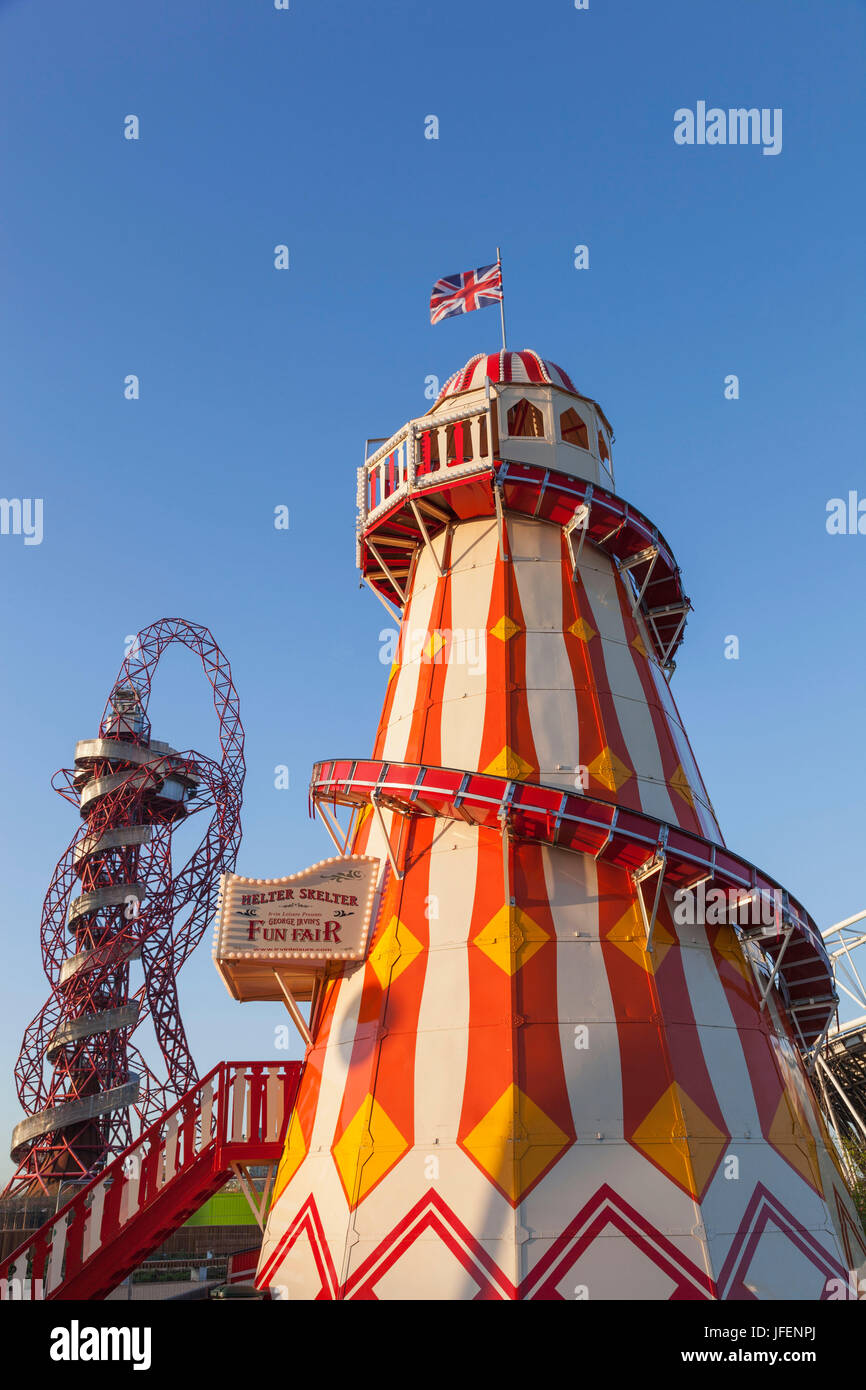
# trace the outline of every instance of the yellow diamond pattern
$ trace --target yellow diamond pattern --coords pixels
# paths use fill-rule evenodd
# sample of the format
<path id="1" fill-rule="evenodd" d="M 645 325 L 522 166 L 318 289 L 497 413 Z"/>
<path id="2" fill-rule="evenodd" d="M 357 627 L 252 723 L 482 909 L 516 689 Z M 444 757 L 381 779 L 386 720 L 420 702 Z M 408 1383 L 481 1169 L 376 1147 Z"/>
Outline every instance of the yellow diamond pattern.
<path id="1" fill-rule="evenodd" d="M 490 634 L 505 642 L 524 629 L 508 615 L 503 615 L 490 630 Z"/>
<path id="2" fill-rule="evenodd" d="M 677 1082 L 673 1082 L 631 1136 L 631 1141 L 654 1163 L 666 1172 L 695 1198 L 700 1198 L 717 1164 L 720 1154 L 727 1146 L 728 1139 L 689 1096 Z"/>
<path id="3" fill-rule="evenodd" d="M 588 765 L 589 774 L 610 791 L 615 792 L 633 775 L 632 770 L 606 745 L 598 755 Z"/>
<path id="4" fill-rule="evenodd" d="M 533 770 L 532 766 L 509 747 L 506 745 L 484 770 L 487 774 L 514 779 L 525 779 Z"/>
<path id="5" fill-rule="evenodd" d="M 474 943 L 501 969 L 509 976 L 515 974 L 552 936 L 519 907 L 504 905 L 474 939 Z"/>
<path id="6" fill-rule="evenodd" d="M 747 985 L 753 985 L 754 977 L 745 960 L 734 929 L 727 925 L 722 925 L 718 929 L 714 942 L 715 947 L 719 954 L 735 968 L 743 978 Z"/>
<path id="7" fill-rule="evenodd" d="M 284 1150 L 280 1162 L 274 1187 L 273 1202 L 288 1185 L 303 1161 L 307 1152 L 302 1130 L 295 1111 L 293 1112 Z"/>
<path id="8" fill-rule="evenodd" d="M 586 643 L 593 637 L 597 635 L 596 631 L 582 616 L 568 627 L 567 631 Z"/>
<path id="9" fill-rule="evenodd" d="M 632 640 L 631 645 L 641 656 L 646 657 L 647 655 L 647 649 L 639 633 Z"/>
<path id="10" fill-rule="evenodd" d="M 437 630 L 428 635 L 422 647 L 421 654 L 422 660 L 428 662 L 434 662 L 445 644 L 445 639 L 441 632 Z"/>
<path id="11" fill-rule="evenodd" d="M 823 1190 L 815 1142 L 802 1111 L 798 1098 L 787 1090 L 782 1093 L 777 1110 L 767 1135 L 769 1141 L 802 1177 L 823 1195 Z"/>
<path id="12" fill-rule="evenodd" d="M 675 944 L 675 939 L 665 927 L 657 914 L 653 935 L 653 951 L 649 955 L 645 950 L 646 934 L 637 904 L 633 903 L 604 939 L 618 947 L 630 959 L 645 970 L 653 973 L 659 968 L 671 946 Z M 645 891 L 651 903 L 654 892 L 654 880 L 650 879 Z"/>
<path id="13" fill-rule="evenodd" d="M 333 1149 L 333 1157 L 351 1205 L 358 1204 L 408 1149 L 409 1144 L 377 1100 L 369 1092 Z"/>
<path id="14" fill-rule="evenodd" d="M 678 765 L 670 780 L 670 786 L 694 809 L 694 797 L 689 783 L 681 763 Z"/>
<path id="15" fill-rule="evenodd" d="M 479 1165 L 508 1196 L 512 1203 L 519 1201 L 524 1192 L 570 1143 L 570 1139 L 534 1102 L 512 1083 L 465 1139 L 462 1144 Z"/>
<path id="16" fill-rule="evenodd" d="M 396 916 L 393 916 L 371 951 L 368 959 L 383 989 L 395 981 L 412 962 L 423 949 L 422 944 Z"/>

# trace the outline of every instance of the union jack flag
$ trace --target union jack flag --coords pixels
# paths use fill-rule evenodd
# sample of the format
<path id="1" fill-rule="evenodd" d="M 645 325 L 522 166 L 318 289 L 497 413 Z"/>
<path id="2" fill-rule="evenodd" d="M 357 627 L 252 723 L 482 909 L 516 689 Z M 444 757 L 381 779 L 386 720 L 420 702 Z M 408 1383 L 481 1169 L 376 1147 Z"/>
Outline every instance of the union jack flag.
<path id="1" fill-rule="evenodd" d="M 431 324 L 435 324 L 445 318 L 488 306 L 502 301 L 502 284 L 501 265 L 498 261 L 494 264 L 439 279 L 433 287 L 430 304 Z"/>

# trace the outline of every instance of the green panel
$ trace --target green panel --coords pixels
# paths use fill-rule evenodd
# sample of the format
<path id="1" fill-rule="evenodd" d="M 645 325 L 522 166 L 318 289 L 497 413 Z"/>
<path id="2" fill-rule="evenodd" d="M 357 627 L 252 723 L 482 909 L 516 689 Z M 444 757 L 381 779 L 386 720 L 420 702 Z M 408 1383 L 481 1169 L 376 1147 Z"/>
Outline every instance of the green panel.
<path id="1" fill-rule="evenodd" d="M 219 1192 L 209 1198 L 185 1224 L 185 1226 L 253 1226 L 257 1224 L 243 1192 Z"/>

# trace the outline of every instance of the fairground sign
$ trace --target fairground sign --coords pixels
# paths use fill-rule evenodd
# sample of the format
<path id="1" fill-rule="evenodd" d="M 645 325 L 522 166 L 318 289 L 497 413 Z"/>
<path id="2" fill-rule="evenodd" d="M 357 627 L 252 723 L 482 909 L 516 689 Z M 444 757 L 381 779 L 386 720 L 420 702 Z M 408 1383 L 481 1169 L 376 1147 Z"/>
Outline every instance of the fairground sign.
<path id="1" fill-rule="evenodd" d="M 337 965 L 363 959 L 366 951 L 380 860 L 362 855 L 322 861 L 299 874 L 279 879 L 254 879 L 226 873 L 221 880 L 213 954 L 218 969 L 232 996 L 240 1000 L 281 999 L 288 987 L 295 999 L 310 999 L 318 982 Z"/>

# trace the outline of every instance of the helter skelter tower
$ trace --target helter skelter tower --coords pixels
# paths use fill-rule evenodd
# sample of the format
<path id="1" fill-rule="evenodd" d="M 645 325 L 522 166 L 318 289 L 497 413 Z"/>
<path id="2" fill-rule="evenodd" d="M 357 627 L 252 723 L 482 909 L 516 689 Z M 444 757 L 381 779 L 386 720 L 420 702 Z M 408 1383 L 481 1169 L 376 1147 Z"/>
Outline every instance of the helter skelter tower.
<path id="1" fill-rule="evenodd" d="M 614 492 L 609 422 L 562 370 L 529 351 L 475 357 L 447 383 L 428 415 L 406 424 L 366 460 L 359 477 L 358 561 L 366 582 L 403 609 L 399 640 L 372 758 L 317 763 L 310 792 L 324 818 L 351 807 L 346 846 L 382 861 L 381 897 L 367 958 L 324 986 L 311 1021 L 312 1038 L 267 1226 L 258 1278 L 292 1298 L 714 1299 L 847 1297 L 866 1254 L 862 1232 L 807 1074 L 835 1009 L 830 964 L 810 916 L 780 885 L 725 846 L 668 684 L 689 605 L 670 548 L 654 524 Z M 713 890 L 775 908 L 773 920 L 721 921 L 696 909 Z M 680 923 L 676 890 L 693 887 L 697 921 Z"/>
<path id="2" fill-rule="evenodd" d="M 180 1014 L 176 976 L 213 918 L 221 873 L 233 869 L 241 838 L 240 814 L 244 774 L 243 731 L 229 664 L 207 628 L 178 619 L 163 619 L 137 634 L 108 697 L 97 736 L 77 742 L 73 767 L 56 774 L 54 787 L 78 808 L 81 822 L 52 876 L 42 910 L 41 945 L 50 998 L 26 1029 L 15 1071 L 17 1091 L 26 1116 L 13 1130 L 11 1154 L 18 1166 L 6 1195 L 53 1190 L 60 1181 L 85 1181 L 157 1119 L 198 1078 Z M 197 654 L 212 690 L 219 729 L 220 761 L 189 751 L 181 752 L 153 738 L 147 711 L 153 676 L 162 654 L 175 643 Z M 212 812 L 200 842 L 183 865 L 172 860 L 172 835 L 192 814 L 208 809 Z M 146 1061 L 132 1035 L 149 1018 L 162 1062 Z"/>

